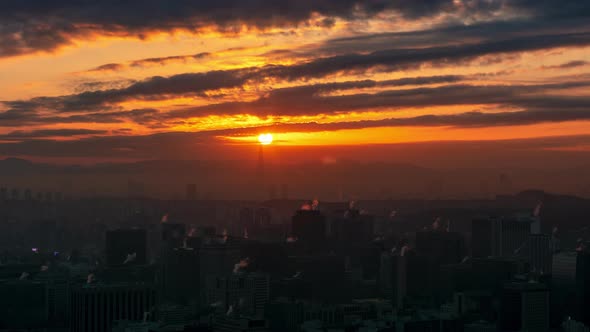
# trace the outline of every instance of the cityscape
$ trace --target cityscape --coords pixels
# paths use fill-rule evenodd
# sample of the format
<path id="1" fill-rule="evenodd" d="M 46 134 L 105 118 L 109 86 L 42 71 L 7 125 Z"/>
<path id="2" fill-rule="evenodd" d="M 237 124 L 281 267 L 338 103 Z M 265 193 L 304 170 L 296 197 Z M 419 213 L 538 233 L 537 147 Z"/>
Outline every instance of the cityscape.
<path id="1" fill-rule="evenodd" d="M 573 0 L 278 0 L 274 1 L 198 0 L 0 0 L 0 332 L 590 332 L 590 2 Z"/>

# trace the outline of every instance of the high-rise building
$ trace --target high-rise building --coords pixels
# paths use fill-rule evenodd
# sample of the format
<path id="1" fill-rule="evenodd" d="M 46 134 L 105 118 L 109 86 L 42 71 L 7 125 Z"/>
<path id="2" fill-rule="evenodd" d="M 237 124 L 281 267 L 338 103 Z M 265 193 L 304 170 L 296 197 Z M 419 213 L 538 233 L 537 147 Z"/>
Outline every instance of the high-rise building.
<path id="1" fill-rule="evenodd" d="M 494 236 L 498 233 L 495 231 L 495 227 L 497 224 L 494 219 L 488 218 L 479 218 L 472 221 L 472 239 L 471 243 L 472 249 L 472 257 L 487 257 L 492 256 L 495 252 L 495 248 L 496 242 Z"/>
<path id="2" fill-rule="evenodd" d="M 265 274 L 255 273 L 241 273 L 229 276 L 221 277 L 212 276 L 208 277 L 206 284 L 207 300 L 208 305 L 214 304 L 218 308 L 220 313 L 227 313 L 230 309 L 248 316 L 261 318 L 264 317 L 264 310 L 269 301 L 270 287 L 269 276 Z"/>
<path id="3" fill-rule="evenodd" d="M 125 283 L 112 285 L 98 284 L 93 284 L 76 287 L 72 289 L 70 301 L 70 330 L 73 332 L 101 332 L 111 331 L 113 321 L 122 320 L 126 320 L 139 321 L 155 310 L 156 300 L 156 292 L 153 286 L 145 284 L 130 284 Z"/>
<path id="4" fill-rule="evenodd" d="M 490 218 L 481 218 L 473 220 L 472 225 L 472 237 L 473 249 L 472 253 L 474 257 L 486 257 L 490 256 L 505 257 L 513 257 L 525 255 L 527 248 L 530 234 L 533 227 L 533 219 L 529 217 L 520 217 L 515 217 L 494 219 Z"/>
<path id="5" fill-rule="evenodd" d="M 349 243 L 365 243 L 371 241 L 374 237 L 374 216 L 358 213 L 358 211 L 353 211 L 355 212 L 347 213 L 346 217 L 333 219 L 330 226 L 331 237 L 339 241 Z"/>
<path id="6" fill-rule="evenodd" d="M 200 265 L 198 252 L 198 248 L 175 248 L 164 253 L 160 275 L 160 285 L 161 297 L 164 302 L 186 305 L 193 303 L 200 303 L 200 291 L 201 287 L 199 279 L 200 277 Z"/>
<path id="7" fill-rule="evenodd" d="M 48 289 L 46 283 L 42 282 L 26 280 L 12 280 L 0 282 L 0 325 L 2 329 L 11 330 L 21 330 L 41 328 L 47 327 L 49 316 Z"/>
<path id="8" fill-rule="evenodd" d="M 542 234 L 530 234 L 528 244 L 529 262 L 531 271 L 541 274 L 551 274 L 552 270 L 552 241 L 551 236 Z"/>
<path id="9" fill-rule="evenodd" d="M 292 235 L 301 242 L 309 245 L 318 246 L 326 240 L 326 217 L 317 210 L 298 210 L 292 218 Z"/>
<path id="10" fill-rule="evenodd" d="M 575 316 L 577 309 L 577 291 L 576 286 L 577 252 L 563 252 L 553 254 L 552 266 L 551 287 L 551 326 L 559 326 L 564 319 L 569 316 Z"/>
<path id="11" fill-rule="evenodd" d="M 215 317 L 213 324 L 213 332 L 232 332 L 236 331 L 249 332 L 268 332 L 268 324 L 266 320 L 236 315 L 219 315 Z"/>
<path id="12" fill-rule="evenodd" d="M 119 229 L 106 232 L 105 241 L 105 252 L 106 264 L 109 266 L 132 265 L 139 265 L 146 264 L 147 239 L 145 230 L 141 229 Z"/>
<path id="13" fill-rule="evenodd" d="M 269 209 L 264 207 L 260 207 L 256 209 L 254 217 L 254 222 L 255 226 L 259 227 L 263 227 L 267 226 L 271 224 L 271 213 Z"/>
<path id="14" fill-rule="evenodd" d="M 230 243 L 224 244 L 208 244 L 201 247 L 199 252 L 200 260 L 200 265 L 201 279 L 204 283 L 208 276 L 228 276 L 232 274 L 235 266 L 240 260 L 241 256 L 239 247 Z"/>
<path id="15" fill-rule="evenodd" d="M 577 305 L 578 311 L 575 316 L 577 320 L 590 327 L 590 252 L 586 251 L 579 251 L 576 260 L 576 283 Z"/>
<path id="16" fill-rule="evenodd" d="M 174 248 L 182 247 L 186 234 L 186 228 L 185 224 L 177 223 L 166 222 L 161 224 L 161 232 L 162 248 L 168 250 Z"/>
<path id="17" fill-rule="evenodd" d="M 407 288 L 406 275 L 407 277 L 406 268 L 406 261 L 407 257 L 403 256 L 395 256 L 388 253 L 383 253 L 381 256 L 379 276 L 379 281 L 378 279 L 380 293 L 385 299 L 390 299 L 394 307 L 399 308 L 403 307 L 403 300 L 406 295 Z"/>
<path id="18" fill-rule="evenodd" d="M 242 229 L 253 228 L 254 224 L 254 213 L 253 208 L 247 207 L 245 207 L 240 210 L 239 217 L 239 223 L 240 231 L 244 231 Z"/>
<path id="19" fill-rule="evenodd" d="M 436 259 L 442 264 L 453 264 L 461 262 L 466 255 L 463 237 L 460 233 L 439 231 L 423 231 L 416 233 L 416 252 L 420 255 Z"/>
<path id="20" fill-rule="evenodd" d="M 549 292 L 544 284 L 536 283 L 520 282 L 522 283 L 509 283 L 504 286 L 499 323 L 499 329 L 502 331 L 536 331 L 543 332 L 549 330 Z"/>

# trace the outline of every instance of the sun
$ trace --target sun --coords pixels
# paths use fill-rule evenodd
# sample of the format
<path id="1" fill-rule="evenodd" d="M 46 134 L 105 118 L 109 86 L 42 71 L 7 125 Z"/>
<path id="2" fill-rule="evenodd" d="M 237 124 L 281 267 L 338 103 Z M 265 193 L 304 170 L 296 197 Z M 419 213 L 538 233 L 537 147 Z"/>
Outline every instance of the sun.
<path id="1" fill-rule="evenodd" d="M 258 137 L 258 141 L 263 145 L 268 145 L 272 143 L 273 141 L 273 135 L 269 133 L 264 133 L 266 134 L 260 134 Z"/>

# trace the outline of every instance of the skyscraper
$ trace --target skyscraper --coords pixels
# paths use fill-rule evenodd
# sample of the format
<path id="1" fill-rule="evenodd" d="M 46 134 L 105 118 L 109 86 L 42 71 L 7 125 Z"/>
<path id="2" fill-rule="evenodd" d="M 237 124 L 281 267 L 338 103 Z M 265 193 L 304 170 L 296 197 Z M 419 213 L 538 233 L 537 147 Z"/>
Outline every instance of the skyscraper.
<path id="1" fill-rule="evenodd" d="M 316 247 L 321 245 L 326 239 L 326 217 L 317 210 L 298 210 L 292 218 L 292 236 L 296 237 L 302 243 Z"/>
<path id="2" fill-rule="evenodd" d="M 198 248 L 175 248 L 164 253 L 160 276 L 160 288 L 162 301 L 185 305 L 193 303 L 200 303 L 200 292 L 201 288 L 200 281 L 200 265 Z"/>
<path id="3" fill-rule="evenodd" d="M 501 218 L 479 218 L 472 221 L 472 229 L 473 257 L 486 257 L 491 256 L 508 257 L 523 256 L 526 250 L 531 232 L 533 220 L 531 218 L 511 217 L 505 217 Z"/>
<path id="4" fill-rule="evenodd" d="M 146 250 L 147 242 L 146 231 L 142 229 L 119 229 L 117 230 L 106 231 L 105 240 L 105 252 L 106 264 L 109 266 L 116 266 L 133 264 L 136 265 L 141 265 L 146 263 Z"/>
<path id="5" fill-rule="evenodd" d="M 144 319 L 145 314 L 155 310 L 156 300 L 156 291 L 151 285 L 122 283 L 112 285 L 96 284 L 79 286 L 72 290 L 70 301 L 70 330 L 73 332 L 104 332 L 111 331 L 113 321 L 120 320 L 134 320 L 136 321 Z"/>
<path id="6" fill-rule="evenodd" d="M 270 284 L 268 275 L 257 273 L 247 273 L 243 274 L 235 274 L 228 276 L 209 276 L 206 283 L 207 301 L 210 304 L 217 303 L 221 313 L 226 313 L 232 306 L 232 310 L 238 311 L 242 314 L 260 318 L 264 317 L 264 311 L 265 307 L 269 301 Z"/>
<path id="7" fill-rule="evenodd" d="M 539 274 L 551 274 L 552 270 L 552 241 L 550 235 L 538 234 L 531 234 L 529 237 L 528 247 L 529 261 L 531 271 L 535 272 Z"/>
<path id="8" fill-rule="evenodd" d="M 537 283 L 530 283 L 522 282 L 520 283 L 507 283 L 504 287 L 499 323 L 499 327 L 501 331 L 534 331 L 543 332 L 549 330 L 549 293 L 545 285 Z"/>
<path id="9" fill-rule="evenodd" d="M 464 241 L 462 236 L 460 233 L 439 231 L 423 231 L 416 233 L 416 252 L 420 255 L 436 259 L 438 261 L 442 264 L 452 264 L 461 262 L 466 255 Z"/>

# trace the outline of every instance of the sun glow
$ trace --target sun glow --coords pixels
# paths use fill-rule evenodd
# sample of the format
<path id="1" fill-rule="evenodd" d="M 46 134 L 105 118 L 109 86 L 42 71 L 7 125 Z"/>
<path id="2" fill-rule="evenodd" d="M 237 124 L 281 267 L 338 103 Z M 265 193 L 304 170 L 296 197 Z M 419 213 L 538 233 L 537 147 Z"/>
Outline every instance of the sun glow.
<path id="1" fill-rule="evenodd" d="M 273 142 L 273 138 L 272 134 L 268 133 L 264 134 L 260 134 L 258 137 L 258 141 L 263 145 L 268 145 L 272 143 Z"/>

